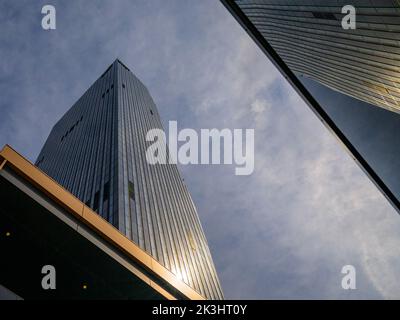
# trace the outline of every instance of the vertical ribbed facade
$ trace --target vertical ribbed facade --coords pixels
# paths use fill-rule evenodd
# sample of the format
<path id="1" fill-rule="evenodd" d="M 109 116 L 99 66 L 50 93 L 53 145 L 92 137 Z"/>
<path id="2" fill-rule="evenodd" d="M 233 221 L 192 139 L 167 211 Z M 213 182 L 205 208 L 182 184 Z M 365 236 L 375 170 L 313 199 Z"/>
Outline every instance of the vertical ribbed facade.
<path id="1" fill-rule="evenodd" d="M 195 206 L 175 164 L 163 164 L 149 165 L 146 160 L 146 150 L 150 143 L 145 138 L 149 129 L 163 127 L 156 107 L 147 89 L 124 64 L 117 59 L 70 109 L 53 128 L 36 162 L 41 169 L 84 202 L 162 264 L 184 282 L 208 299 L 221 299 L 223 295 L 204 233 Z"/>
<path id="2" fill-rule="evenodd" d="M 307 76 L 335 90 L 369 103 L 396 112 L 400 112 L 400 0 L 356 0 L 352 1 L 332 0 L 315 1 L 311 0 L 234 0 L 253 24 L 289 67 L 297 74 Z M 344 5 L 353 5 L 356 9 L 356 29 L 344 30 L 341 25 L 342 18 L 346 16 L 340 12 Z"/>

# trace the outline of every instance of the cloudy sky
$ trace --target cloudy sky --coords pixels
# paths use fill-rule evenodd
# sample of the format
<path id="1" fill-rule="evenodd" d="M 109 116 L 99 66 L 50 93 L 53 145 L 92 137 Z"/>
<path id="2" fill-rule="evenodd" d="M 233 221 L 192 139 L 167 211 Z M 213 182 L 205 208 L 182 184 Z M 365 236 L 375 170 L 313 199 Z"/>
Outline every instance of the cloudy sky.
<path id="1" fill-rule="evenodd" d="M 126 0 L 44 1 L 0 1 L 0 92 L 0 145 L 8 144 L 34 162 L 52 126 L 118 56 L 146 85 L 156 102 L 165 126 L 171 120 L 178 120 L 178 128 L 255 128 L 255 170 L 251 176 L 234 176 L 234 166 L 193 165 L 180 167 L 202 220 L 226 298 L 400 298 L 400 286 L 395 285 L 400 273 L 400 217 L 292 89 L 253 42 L 218 1 L 172 1 Z M 51 2 L 57 8 L 57 29 L 52 31 L 41 30 L 41 7 Z M 341 268 L 349 263 L 357 269 L 357 290 L 343 290 Z"/>

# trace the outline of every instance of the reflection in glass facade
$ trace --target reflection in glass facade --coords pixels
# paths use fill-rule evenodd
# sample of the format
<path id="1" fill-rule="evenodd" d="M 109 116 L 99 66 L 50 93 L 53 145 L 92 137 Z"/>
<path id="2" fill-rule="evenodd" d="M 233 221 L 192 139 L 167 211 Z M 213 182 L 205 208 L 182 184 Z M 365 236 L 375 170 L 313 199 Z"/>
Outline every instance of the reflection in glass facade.
<path id="1" fill-rule="evenodd" d="M 313 0 L 235 0 L 236 3 L 251 22 L 296 75 L 309 77 L 335 90 L 374 105 L 393 111 L 400 112 L 400 2 L 396 0 L 356 0 L 352 1 L 332 0 L 317 1 Z M 346 15 L 341 13 L 341 8 L 346 5 L 353 5 L 356 9 L 356 29 L 342 29 L 341 20 Z"/>
<path id="2" fill-rule="evenodd" d="M 211 299 L 221 299 L 223 295 L 204 233 L 191 197 L 179 174 L 176 164 L 159 165 L 148 165 L 145 154 L 148 144 L 145 139 L 147 130 L 163 127 L 156 107 L 147 89 L 124 64 L 117 59 L 55 125 L 37 159 L 36 165 L 53 178 L 156 259 L 180 279 L 205 297 Z"/>
<path id="3" fill-rule="evenodd" d="M 323 105 L 325 111 L 351 142 L 383 181 L 395 196 L 400 200 L 400 181 L 398 173 L 400 169 L 400 114 L 394 113 L 339 93 L 326 87 L 311 79 L 303 78 L 302 83 L 320 104 Z"/>

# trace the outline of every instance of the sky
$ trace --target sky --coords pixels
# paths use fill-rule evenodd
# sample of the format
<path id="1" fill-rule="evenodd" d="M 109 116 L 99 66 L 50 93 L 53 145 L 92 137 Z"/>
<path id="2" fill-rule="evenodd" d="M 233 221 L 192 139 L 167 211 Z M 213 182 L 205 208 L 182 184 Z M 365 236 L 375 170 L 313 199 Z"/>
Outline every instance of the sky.
<path id="1" fill-rule="evenodd" d="M 222 5 L 214 0 L 192 1 L 127 0 L 43 1 L 0 1 L 0 92 L 0 146 L 7 143 L 30 160 L 35 160 L 53 125 L 107 68 L 117 58 L 124 62 L 148 88 L 157 106 L 165 127 L 172 120 L 178 120 L 178 129 L 187 128 L 255 128 L 255 169 L 251 176 L 234 176 L 234 165 L 197 165 L 179 166 L 198 210 L 226 299 L 347 299 L 400 298 L 400 287 L 395 285 L 400 273 L 400 217 L 332 135 L 326 129 Z M 41 28 L 41 7 L 51 3 L 57 8 L 57 30 L 46 31 Z M 343 266 L 349 264 L 356 268 L 357 290 L 344 290 L 341 286 Z"/>

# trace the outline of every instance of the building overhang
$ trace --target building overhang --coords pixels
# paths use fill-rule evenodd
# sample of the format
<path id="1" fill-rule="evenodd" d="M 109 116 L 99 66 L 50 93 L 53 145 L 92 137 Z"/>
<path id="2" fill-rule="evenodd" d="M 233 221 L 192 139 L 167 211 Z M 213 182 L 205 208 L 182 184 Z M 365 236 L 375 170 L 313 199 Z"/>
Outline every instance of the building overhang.
<path id="1" fill-rule="evenodd" d="M 24 299 L 184 299 L 204 300 L 202 296 L 183 282 L 92 210 L 10 147 L 6 145 L 0 152 L 0 247 L 2 251 L 2 261 L 0 265 L 0 284 Z M 53 265 L 56 271 L 56 289 L 44 290 L 41 285 L 44 275 L 41 271 L 44 265 Z"/>

